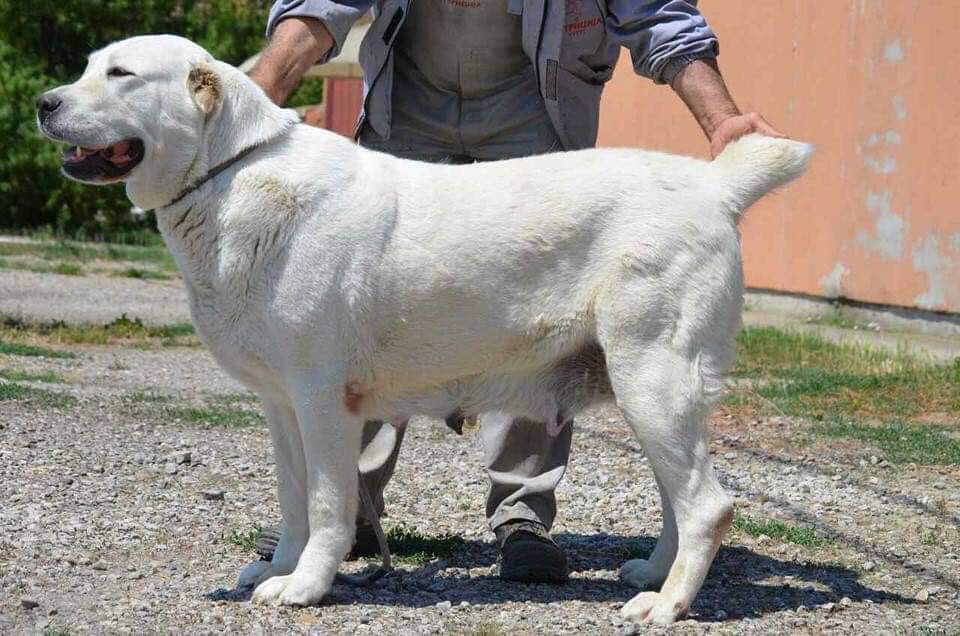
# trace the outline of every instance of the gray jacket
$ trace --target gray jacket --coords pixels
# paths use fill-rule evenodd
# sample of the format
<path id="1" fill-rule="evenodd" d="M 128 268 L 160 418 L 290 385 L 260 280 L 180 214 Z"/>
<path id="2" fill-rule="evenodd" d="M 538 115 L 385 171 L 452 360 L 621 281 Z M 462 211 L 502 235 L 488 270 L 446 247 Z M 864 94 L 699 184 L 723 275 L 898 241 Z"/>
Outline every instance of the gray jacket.
<path id="1" fill-rule="evenodd" d="M 610 79 L 622 45 L 630 49 L 635 72 L 659 83 L 669 83 L 681 68 L 694 59 L 717 56 L 718 40 L 697 9 L 695 0 L 508 0 L 509 11 L 522 15 L 522 46 L 536 70 L 541 94 L 552 122 L 565 149 L 592 147 L 596 142 L 600 101 L 603 85 Z M 315 18 L 323 22 L 334 39 L 334 46 L 327 59 L 338 54 L 353 23 L 372 8 L 375 18 L 361 46 L 360 61 L 364 77 L 363 111 L 357 125 L 367 122 L 381 137 L 389 138 L 393 71 L 392 43 L 405 18 L 410 0 L 277 0 L 271 8 L 267 29 L 268 37 L 281 19 L 297 16 Z"/>

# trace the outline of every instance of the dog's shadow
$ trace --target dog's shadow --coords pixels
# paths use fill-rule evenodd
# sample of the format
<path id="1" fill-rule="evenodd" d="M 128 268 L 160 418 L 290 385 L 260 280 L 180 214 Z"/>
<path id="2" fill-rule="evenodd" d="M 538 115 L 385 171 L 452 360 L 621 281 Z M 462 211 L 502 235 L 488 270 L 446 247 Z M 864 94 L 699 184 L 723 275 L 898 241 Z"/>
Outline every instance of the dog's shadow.
<path id="1" fill-rule="evenodd" d="M 622 537 L 602 533 L 587 535 L 560 533 L 555 537 L 570 557 L 571 582 L 563 585 L 527 584 L 502 581 L 492 572 L 480 575 L 464 572 L 471 568 L 489 568 L 495 563 L 496 553 L 493 542 L 467 541 L 449 558 L 432 561 L 413 570 L 394 572 L 369 587 L 353 587 L 337 582 L 322 605 L 363 604 L 425 608 L 447 600 L 455 606 L 464 602 L 475 605 L 521 602 L 544 603 L 572 600 L 591 602 L 624 603 L 639 591 L 617 580 L 616 571 L 626 558 L 643 558 L 655 545 L 655 537 Z M 729 618 L 760 617 L 769 613 L 839 603 L 846 597 L 852 602 L 913 604 L 912 598 L 868 587 L 861 583 L 857 572 L 841 566 L 783 560 L 757 553 L 743 546 L 724 546 L 717 557 L 691 611 L 693 617 L 711 621 L 721 609 Z M 211 600 L 242 602 L 250 599 L 250 588 L 216 589 L 204 595 Z"/>

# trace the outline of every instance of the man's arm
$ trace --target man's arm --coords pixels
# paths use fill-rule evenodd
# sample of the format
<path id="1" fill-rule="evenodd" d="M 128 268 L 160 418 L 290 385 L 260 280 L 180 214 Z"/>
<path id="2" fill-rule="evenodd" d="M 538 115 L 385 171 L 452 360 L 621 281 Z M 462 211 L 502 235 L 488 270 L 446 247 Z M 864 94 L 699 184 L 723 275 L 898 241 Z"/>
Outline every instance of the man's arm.
<path id="1" fill-rule="evenodd" d="M 275 103 L 282 104 L 297 86 L 305 73 L 313 64 L 325 62 L 339 53 L 353 24 L 374 5 L 374 0 L 276 0 L 271 8 L 266 31 L 270 41 L 249 76 L 260 86 Z"/>
<path id="2" fill-rule="evenodd" d="M 725 86 L 716 61 L 719 41 L 695 6 L 698 0 L 608 0 L 607 30 L 617 42 L 630 50 L 635 72 L 659 83 L 669 83 L 689 108 L 709 140 L 712 157 L 717 155 L 731 141 L 751 132 L 783 136 L 756 113 L 741 114 Z"/>
<path id="3" fill-rule="evenodd" d="M 281 105 L 297 87 L 303 76 L 310 67 L 329 52 L 333 46 L 333 38 L 322 22 L 311 18 L 292 17 L 282 21 L 276 26 L 269 44 L 261 54 L 250 74 L 251 79 L 261 87 L 272 101 Z"/>
<path id="4" fill-rule="evenodd" d="M 673 78 L 671 85 L 687 106 L 705 133 L 710 143 L 711 156 L 716 157 L 727 144 L 747 134 L 755 132 L 774 137 L 786 137 L 758 114 L 754 112 L 744 114 L 740 112 L 726 87 L 715 58 L 704 58 L 691 61 L 681 68 Z"/>

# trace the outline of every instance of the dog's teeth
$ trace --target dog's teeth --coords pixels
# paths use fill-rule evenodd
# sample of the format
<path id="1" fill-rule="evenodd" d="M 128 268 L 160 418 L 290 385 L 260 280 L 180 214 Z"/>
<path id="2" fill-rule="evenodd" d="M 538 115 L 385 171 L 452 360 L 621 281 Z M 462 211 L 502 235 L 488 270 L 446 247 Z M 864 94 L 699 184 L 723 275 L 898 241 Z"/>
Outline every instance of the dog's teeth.
<path id="1" fill-rule="evenodd" d="M 83 158 L 84 154 L 83 150 L 78 146 L 75 149 L 74 154 L 74 158 L 78 159 L 78 160 Z"/>

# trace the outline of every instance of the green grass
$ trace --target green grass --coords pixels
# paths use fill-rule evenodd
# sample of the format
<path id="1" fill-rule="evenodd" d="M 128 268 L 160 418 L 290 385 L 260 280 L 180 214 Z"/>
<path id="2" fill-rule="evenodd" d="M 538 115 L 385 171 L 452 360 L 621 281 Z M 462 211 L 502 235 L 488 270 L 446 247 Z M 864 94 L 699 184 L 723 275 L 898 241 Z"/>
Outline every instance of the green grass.
<path id="1" fill-rule="evenodd" d="M 190 426 L 204 428 L 244 428 L 263 425 L 266 421 L 259 411 L 235 406 L 240 403 L 250 403 L 245 394 L 215 396 L 208 398 L 201 404 L 190 404 L 176 403 L 173 396 L 150 392 L 136 391 L 124 395 L 119 399 L 128 409 L 141 416 L 160 423 L 178 422 Z"/>
<path id="2" fill-rule="evenodd" d="M 259 412 L 238 408 L 233 408 L 222 406 L 206 405 L 204 406 L 166 406 L 161 409 L 161 414 L 164 419 L 172 419 L 181 421 L 187 424 L 202 427 L 243 428 L 263 425 L 265 421 L 263 416 Z"/>
<path id="3" fill-rule="evenodd" d="M 61 374 L 54 372 L 33 372 L 9 368 L 4 369 L 0 369 L 0 378 L 12 381 L 18 381 L 27 382 L 32 381 L 50 383 L 65 383 L 65 379 Z"/>
<path id="4" fill-rule="evenodd" d="M 177 275 L 175 260 L 162 243 L 157 243 L 151 239 L 151 245 L 131 245 L 60 240 L 18 243 L 0 241 L 0 268 L 80 276 L 95 272 L 115 276 L 142 279 L 169 280 Z M 117 269 L 124 264 L 137 265 Z"/>
<path id="5" fill-rule="evenodd" d="M 1 382 L 0 387 L 0 401 L 19 401 L 35 406 L 50 408 L 64 408 L 76 405 L 77 399 L 69 395 L 28 386 L 14 382 Z"/>
<path id="6" fill-rule="evenodd" d="M 780 377 L 794 373 L 797 369 L 812 368 L 828 370 L 833 372 L 876 373 L 910 369 L 924 366 L 920 361 L 901 355 L 892 355 L 884 351 L 847 343 L 839 344 L 830 342 L 815 334 L 785 331 L 771 327 L 745 327 L 738 337 L 738 358 L 732 374 L 741 377 Z"/>
<path id="7" fill-rule="evenodd" d="M 174 260 L 167 249 L 161 245 L 144 246 L 72 241 L 60 240 L 23 243 L 0 242 L 0 256 L 21 257 L 28 256 L 50 261 L 68 261 L 84 263 L 98 260 L 149 264 L 172 271 L 176 269 Z"/>
<path id="8" fill-rule="evenodd" d="M 807 320 L 807 324 L 835 327 L 844 329 L 869 330 L 871 326 L 867 323 L 850 317 L 841 309 L 837 309 L 828 313 L 819 315 Z"/>
<path id="9" fill-rule="evenodd" d="M 464 545 L 464 541 L 460 536 L 450 535 L 426 536 L 401 524 L 390 528 L 386 533 L 387 542 L 392 555 L 400 562 L 416 565 L 422 565 L 436 558 L 447 558 Z"/>
<path id="10" fill-rule="evenodd" d="M 171 402 L 173 398 L 167 395 L 145 391 L 134 391 L 121 396 L 121 401 L 128 404 L 162 404 Z"/>
<path id="11" fill-rule="evenodd" d="M 733 375 L 754 380 L 756 388 L 734 391 L 726 400 L 727 406 L 770 414 L 784 414 L 806 418 L 816 422 L 813 432 L 821 436 L 859 440 L 880 448 L 891 462 L 956 465 L 960 464 L 959 443 L 946 435 L 942 429 L 925 423 L 930 420 L 960 426 L 960 358 L 949 364 L 936 364 L 902 353 L 893 353 L 860 345 L 831 343 L 813 334 L 792 333 L 770 328 L 747 328 L 739 338 L 740 353 Z"/>
<path id="12" fill-rule="evenodd" d="M 65 262 L 61 262 L 53 264 L 20 261 L 0 258 L 0 269 L 7 269 L 29 271 L 40 273 L 54 273 L 67 275 L 80 276 L 84 275 L 85 271 L 83 267 L 75 263 Z"/>
<path id="13" fill-rule="evenodd" d="M 627 560 L 638 559 L 647 559 L 651 553 L 651 548 L 644 548 L 643 545 L 638 542 L 632 542 L 619 551 L 619 555 Z"/>
<path id="14" fill-rule="evenodd" d="M 764 535 L 770 538 L 810 548 L 822 547 L 830 544 L 830 540 L 817 536 L 813 529 L 789 525 L 779 520 L 759 520 L 737 515 L 734 520 L 733 528 L 752 536 L 757 537 Z"/>
<path id="15" fill-rule="evenodd" d="M 225 541 L 240 548 L 245 551 L 254 551 L 256 544 L 262 533 L 262 527 L 256 526 L 246 531 L 233 530 L 226 536 Z"/>
<path id="16" fill-rule="evenodd" d="M 112 273 L 114 276 L 146 280 L 169 280 L 174 277 L 172 274 L 165 272 L 131 267 L 117 272 Z"/>
<path id="17" fill-rule="evenodd" d="M 880 449 L 889 462 L 899 463 L 934 464 L 960 466 L 960 441 L 949 437 L 943 428 L 927 425 L 914 425 L 903 423 L 872 425 L 838 417 L 834 417 L 827 421 L 817 423 L 814 428 L 814 432 L 825 437 L 852 439 L 866 442 Z"/>
<path id="18" fill-rule="evenodd" d="M 30 357 L 67 358 L 74 358 L 78 355 L 72 352 L 54 350 L 42 347 L 15 342 L 11 342 L 0 339 L 0 354 L 12 355 Z"/>
<path id="19" fill-rule="evenodd" d="M 61 321 L 45 322 L 31 322 L 11 317 L 0 317 L 0 335 L 22 340 L 32 338 L 36 338 L 59 343 L 101 345 L 118 343 L 127 344 L 158 344 L 162 346 L 197 346 L 199 342 L 191 323 L 180 323 L 158 326 L 145 325 L 139 318 L 130 318 L 124 314 L 115 320 L 103 325 L 69 325 Z"/>

